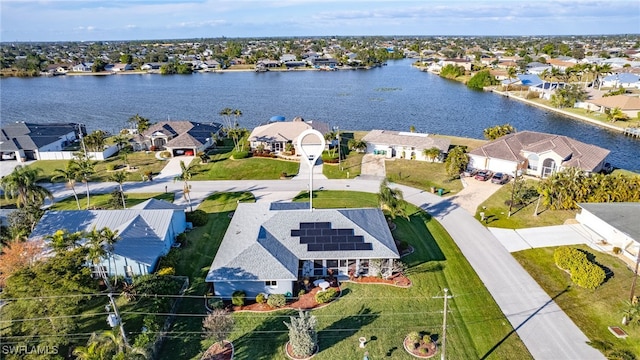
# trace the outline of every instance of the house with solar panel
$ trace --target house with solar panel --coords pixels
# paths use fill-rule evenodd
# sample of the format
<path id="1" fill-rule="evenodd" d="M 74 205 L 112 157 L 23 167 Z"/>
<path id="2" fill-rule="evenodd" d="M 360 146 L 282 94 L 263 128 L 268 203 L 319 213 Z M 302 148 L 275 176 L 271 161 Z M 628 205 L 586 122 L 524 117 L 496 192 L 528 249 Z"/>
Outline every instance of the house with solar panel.
<path id="1" fill-rule="evenodd" d="M 9 159 L 40 160 L 40 152 L 60 151 L 65 147 L 71 144 L 80 137 L 80 130 L 86 135 L 86 130 L 82 124 L 70 123 L 52 123 L 48 124 L 40 123 L 14 122 L 16 123 L 4 122 L 0 128 L 0 154 L 3 159 Z"/>
<path id="2" fill-rule="evenodd" d="M 120 239 L 114 244 L 113 253 L 111 257 L 103 259 L 100 264 L 105 272 L 111 276 L 123 275 L 129 278 L 135 276 L 153 273 L 161 256 L 167 254 L 175 242 L 177 235 L 185 231 L 187 224 L 184 208 L 162 200 L 150 199 L 129 209 L 115 210 L 81 210 L 47 211 L 38 223 L 31 234 L 29 240 L 45 239 L 59 230 L 66 230 L 70 233 L 81 232 L 88 232 L 94 229 L 99 230 L 106 227 L 113 231 L 117 231 Z"/>
<path id="3" fill-rule="evenodd" d="M 382 268 L 392 265 L 400 256 L 384 215 L 380 209 L 372 208 L 340 209 L 315 209 L 310 212 L 308 203 L 240 203 L 237 208 L 207 275 L 206 280 L 213 289 L 214 295 L 229 299 L 234 291 L 243 290 L 249 298 L 261 293 L 270 294 L 293 294 L 295 284 L 304 278 L 317 279 L 332 275 L 345 280 L 350 274 L 375 276 L 371 260 L 382 260 Z"/>

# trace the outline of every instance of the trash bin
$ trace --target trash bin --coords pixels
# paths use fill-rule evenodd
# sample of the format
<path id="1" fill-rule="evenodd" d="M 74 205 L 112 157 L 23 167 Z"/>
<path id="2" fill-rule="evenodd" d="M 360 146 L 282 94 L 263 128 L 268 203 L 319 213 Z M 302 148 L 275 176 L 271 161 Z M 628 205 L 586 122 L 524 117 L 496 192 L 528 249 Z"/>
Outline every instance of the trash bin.
<path id="1" fill-rule="evenodd" d="M 443 195 L 444 189 L 440 188 L 438 188 L 437 191 L 439 196 L 442 196 Z"/>

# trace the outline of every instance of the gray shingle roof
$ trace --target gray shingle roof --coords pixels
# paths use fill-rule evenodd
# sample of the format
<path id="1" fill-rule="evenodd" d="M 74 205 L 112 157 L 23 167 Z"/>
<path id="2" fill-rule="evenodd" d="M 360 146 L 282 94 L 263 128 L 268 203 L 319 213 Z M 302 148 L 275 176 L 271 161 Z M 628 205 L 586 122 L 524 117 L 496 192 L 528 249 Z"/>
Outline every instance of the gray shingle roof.
<path id="1" fill-rule="evenodd" d="M 208 138 L 212 138 L 212 134 L 218 133 L 223 126 L 218 123 L 205 124 L 191 121 L 165 121 L 154 124 L 142 134 L 147 137 L 151 137 L 155 132 L 160 132 L 167 136 L 170 140 L 165 145 L 165 147 L 173 148 L 180 147 L 198 147 L 206 143 Z"/>
<path id="2" fill-rule="evenodd" d="M 435 147 L 439 149 L 443 152 L 447 152 L 450 144 L 450 140 L 442 138 L 436 138 L 427 134 L 419 133 L 410 133 L 387 130 L 372 130 L 364 136 L 362 140 L 369 143 L 383 145 L 409 146 L 418 149 L 429 149 Z"/>
<path id="3" fill-rule="evenodd" d="M 251 204 L 239 204 L 209 271 L 205 281 L 288 280 L 297 280 L 299 260 L 361 258 L 367 259 L 386 258 L 399 258 L 399 254 L 385 218 L 380 210 L 371 208 L 359 209 L 316 209 L 312 212 L 307 209 L 284 209 L 280 206 L 273 208 L 269 203 L 255 203 Z M 334 228 L 353 228 L 355 235 L 363 236 L 365 242 L 372 244 L 372 250 L 326 251 L 309 251 L 306 244 L 301 244 L 299 236 L 292 236 L 291 230 L 298 229 L 303 222 L 330 222 Z"/>
<path id="4" fill-rule="evenodd" d="M 295 121 L 282 122 L 274 122 L 259 126 L 253 129 L 248 139 L 253 142 L 288 142 L 290 141 L 295 143 L 298 136 L 304 131 L 308 129 L 313 129 L 317 130 L 323 134 L 329 132 L 329 127 L 326 123 L 318 121 Z"/>
<path id="5" fill-rule="evenodd" d="M 628 235 L 637 242 L 640 242 L 640 203 L 628 202 L 624 202 L 622 203 L 583 203 L 579 204 L 580 207 L 588 211 L 618 230 Z"/>
<path id="6" fill-rule="evenodd" d="M 532 152 L 538 154 L 549 151 L 555 152 L 561 157 L 566 160 L 561 165 L 565 167 L 577 167 L 586 171 L 593 171 L 608 155 L 610 151 L 591 144 L 587 144 L 565 136 L 550 134 L 528 131 L 524 131 L 504 136 L 488 143 L 470 152 L 470 154 L 510 161 L 521 161 L 525 160 L 522 151 Z"/>
<path id="7" fill-rule="evenodd" d="M 68 123 L 58 123 L 44 124 L 34 123 L 16 122 L 14 123 L 3 123 L 0 141 L 2 142 L 1 146 L 4 151 L 14 151 L 19 149 L 30 150 L 34 150 L 57 141 L 63 136 L 67 134 L 78 130 L 78 124 Z M 13 139 L 13 146 L 9 143 Z"/>

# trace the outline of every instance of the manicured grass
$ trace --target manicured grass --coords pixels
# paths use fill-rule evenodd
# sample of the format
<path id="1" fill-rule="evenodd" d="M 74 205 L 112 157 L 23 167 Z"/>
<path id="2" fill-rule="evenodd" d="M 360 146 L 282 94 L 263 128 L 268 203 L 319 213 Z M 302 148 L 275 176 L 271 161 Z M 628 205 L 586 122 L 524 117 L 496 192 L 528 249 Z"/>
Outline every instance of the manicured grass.
<path id="1" fill-rule="evenodd" d="M 313 192 L 313 204 L 314 208 L 345 208 L 366 207 L 373 208 L 378 207 L 379 204 L 376 196 L 377 195 L 363 192 L 345 191 L 328 191 L 322 190 Z M 292 201 L 299 202 L 308 202 L 309 197 L 308 192 L 303 192 L 296 196 Z"/>
<path id="2" fill-rule="evenodd" d="M 202 164 L 196 167 L 192 175 L 194 180 L 242 180 L 253 179 L 258 180 L 279 179 L 282 172 L 290 176 L 298 173 L 299 163 L 297 162 L 266 158 L 249 158 L 237 160 L 229 159 L 229 153 L 212 156 L 212 160 L 206 164 Z"/>
<path id="3" fill-rule="evenodd" d="M 127 155 L 127 162 L 130 166 L 130 170 L 126 171 L 128 175 L 126 181 L 141 181 L 144 174 L 149 171 L 153 174 L 158 174 L 166 164 L 166 161 L 162 161 L 155 158 L 155 153 L 151 152 L 135 152 Z M 117 171 L 125 171 L 122 167 L 125 165 L 121 156 L 114 156 L 102 161 L 95 161 L 95 174 L 91 176 L 90 181 L 101 182 L 110 181 L 110 178 L 114 171 L 107 170 L 107 166 L 114 165 L 122 169 Z M 28 166 L 43 169 L 40 174 L 39 181 L 50 182 L 51 177 L 55 175 L 55 169 L 65 169 L 69 160 L 39 160 Z M 58 180 L 58 182 L 64 182 L 63 178 Z"/>
<path id="4" fill-rule="evenodd" d="M 513 254 L 516 259 L 551 297 L 556 297 L 554 300 L 585 334 L 591 340 L 604 340 L 612 343 L 615 349 L 628 349 L 640 357 L 640 332 L 637 327 L 620 325 L 625 307 L 625 301 L 629 300 L 633 271 L 627 267 L 625 263 L 613 256 L 597 252 L 586 246 L 576 246 L 594 255 L 596 262 L 613 273 L 605 283 L 595 290 L 589 290 L 581 288 L 573 284 L 568 274 L 555 266 L 553 255 L 555 248 L 543 248 L 521 251 Z M 630 336 L 626 339 L 618 339 L 609 332 L 607 326 L 621 326 Z"/>
<path id="5" fill-rule="evenodd" d="M 387 177 L 392 182 L 409 186 L 429 191 L 431 187 L 441 188 L 445 189 L 444 194 L 455 194 L 462 189 L 462 183 L 458 180 L 451 180 L 446 173 L 444 163 L 434 163 L 421 161 L 398 159 L 390 161 L 385 161 Z"/>
<path id="6" fill-rule="evenodd" d="M 125 193 L 126 197 L 126 202 L 127 208 L 134 206 L 147 200 L 153 198 L 170 202 L 174 202 L 174 193 L 170 192 L 171 193 Z M 97 194 L 90 196 L 90 204 L 91 208 L 110 209 L 111 194 Z M 77 210 L 78 208 L 74 197 L 70 196 L 55 203 L 50 207 L 50 210 Z M 82 193 L 83 188 L 80 187 L 76 189 L 82 210 L 86 209 L 86 194 Z"/>
<path id="7" fill-rule="evenodd" d="M 353 178 L 361 174 L 361 165 L 364 154 L 360 153 L 352 152 L 346 157 L 347 158 L 342 160 L 340 164 L 335 164 L 323 163 L 323 173 L 327 178 L 332 179 L 344 179 Z"/>
<path id="8" fill-rule="evenodd" d="M 394 236 L 407 241 L 415 248 L 415 252 L 403 259 L 411 267 L 409 273 L 414 285 L 408 289 L 379 285 L 343 283 L 343 297 L 329 306 L 312 312 L 318 319 L 320 351 L 315 359 L 360 359 L 364 351 L 358 347 L 357 337 L 364 336 L 369 340 L 366 349 L 372 359 L 390 358 L 397 359 L 412 359 L 402 348 L 402 340 L 410 330 L 429 331 L 442 337 L 442 288 L 447 286 L 454 298 L 449 301 L 447 336 L 447 355 L 452 359 L 492 358 L 497 359 L 517 358 L 526 359 L 531 358 L 516 334 L 510 334 L 512 329 L 475 273 L 443 228 L 427 214 L 410 206 L 411 220 L 398 219 Z M 180 257 L 176 270 L 178 274 L 192 277 L 191 295 L 201 295 L 205 292 L 204 278 L 229 222 L 228 212 L 234 207 L 238 194 L 232 194 L 227 199 L 215 198 L 211 204 L 204 203 L 202 209 L 221 212 L 210 213 L 210 222 L 203 228 L 188 233 L 189 243 L 186 248 L 176 250 Z M 288 338 L 283 321 L 288 321 L 292 311 L 281 311 L 273 313 L 234 313 L 236 325 L 230 337 L 236 349 L 235 359 L 285 359 L 283 348 Z M 161 352 L 160 359 L 197 359 L 211 343 L 201 337 L 201 321 L 204 314 L 204 298 L 184 300 L 179 312 L 195 316 L 179 316 Z M 371 206 L 377 203 L 375 194 L 323 191 L 318 191 L 314 203 L 316 207 L 334 206 L 337 198 L 344 199 L 343 206 Z"/>
<path id="9" fill-rule="evenodd" d="M 561 225 L 568 219 L 573 219 L 577 213 L 577 210 L 552 210 L 546 209 L 541 203 L 538 208 L 538 216 L 533 216 L 537 203 L 537 197 L 533 199 L 526 206 L 513 206 L 511 217 L 508 217 L 509 210 L 509 206 L 506 202 L 510 200 L 513 185 L 512 181 L 504 185 L 496 192 L 478 207 L 475 217 L 479 220 L 481 219 L 480 212 L 484 212 L 486 220 L 484 224 L 493 227 L 513 229 L 535 227 L 557 225 Z M 536 187 L 537 181 L 535 180 L 526 180 L 526 185 Z"/>

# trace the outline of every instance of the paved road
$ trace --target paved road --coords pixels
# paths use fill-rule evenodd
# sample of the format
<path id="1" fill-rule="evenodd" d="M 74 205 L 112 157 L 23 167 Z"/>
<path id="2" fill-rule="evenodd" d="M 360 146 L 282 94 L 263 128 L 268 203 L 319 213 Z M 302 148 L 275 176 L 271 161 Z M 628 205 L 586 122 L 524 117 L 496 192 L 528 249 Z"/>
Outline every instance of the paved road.
<path id="1" fill-rule="evenodd" d="M 449 233 L 477 273 L 513 327 L 535 359 L 542 360 L 605 359 L 601 353 L 586 344 L 587 338 L 581 331 L 516 261 L 492 233 L 458 205 L 428 192 L 404 186 L 397 186 L 403 190 L 406 201 L 422 208 L 438 219 Z M 304 180 L 274 180 L 272 181 L 211 181 L 191 182 L 194 202 L 200 201 L 213 192 L 244 191 L 255 192 L 261 200 L 276 201 L 287 201 L 299 191 L 306 190 L 308 182 Z M 377 193 L 379 186 L 379 180 L 320 180 L 314 181 L 314 188 L 321 188 L 331 190 L 351 190 Z M 125 184 L 125 191 L 136 192 L 160 192 L 166 189 L 178 193 L 177 200 L 181 199 L 182 184 L 167 180 Z M 113 191 L 115 183 L 90 184 L 94 192 Z M 51 187 L 58 198 L 70 195 L 70 191 L 65 189 L 62 185 L 56 185 Z"/>

